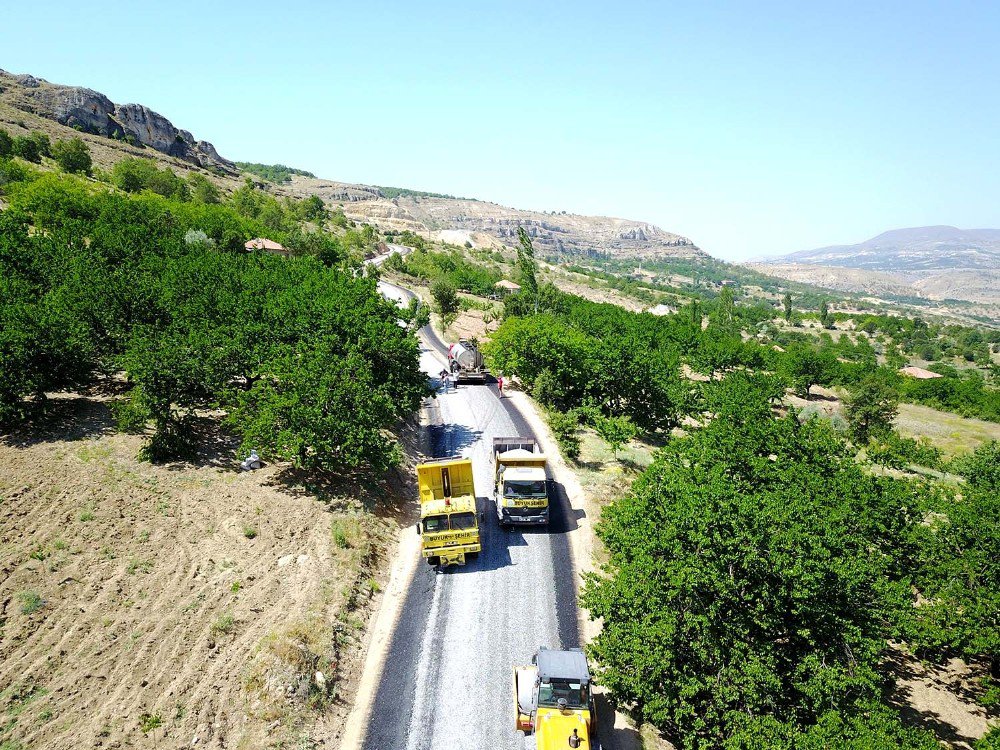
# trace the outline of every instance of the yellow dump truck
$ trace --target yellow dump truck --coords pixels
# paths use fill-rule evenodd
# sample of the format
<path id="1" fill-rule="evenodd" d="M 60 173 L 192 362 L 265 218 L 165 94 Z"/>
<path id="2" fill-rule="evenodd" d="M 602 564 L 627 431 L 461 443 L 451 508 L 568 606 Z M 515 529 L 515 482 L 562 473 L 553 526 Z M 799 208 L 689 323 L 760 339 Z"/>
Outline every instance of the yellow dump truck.
<path id="1" fill-rule="evenodd" d="M 598 750 L 600 746 L 596 734 L 596 713 L 591 692 L 591 680 L 586 658 L 581 649 L 557 650 L 540 647 L 533 658 L 531 665 L 514 667 L 514 697 L 517 729 L 528 735 L 534 734 L 535 746 L 538 750 L 573 747 Z"/>
<path id="2" fill-rule="evenodd" d="M 429 564 L 446 566 L 456 564 L 465 564 L 467 555 L 475 554 L 481 551 L 479 519 L 472 464 L 470 459 L 450 459 L 420 464 L 416 467 L 420 499 L 421 518 L 418 524 L 418 531 L 421 535 L 422 554 Z"/>
<path id="3" fill-rule="evenodd" d="M 504 528 L 517 524 L 547 525 L 549 520 L 549 481 L 546 475 L 547 458 L 540 450 L 537 440 L 521 437 L 498 437 L 493 440 L 495 479 L 494 496 L 499 523 Z"/>

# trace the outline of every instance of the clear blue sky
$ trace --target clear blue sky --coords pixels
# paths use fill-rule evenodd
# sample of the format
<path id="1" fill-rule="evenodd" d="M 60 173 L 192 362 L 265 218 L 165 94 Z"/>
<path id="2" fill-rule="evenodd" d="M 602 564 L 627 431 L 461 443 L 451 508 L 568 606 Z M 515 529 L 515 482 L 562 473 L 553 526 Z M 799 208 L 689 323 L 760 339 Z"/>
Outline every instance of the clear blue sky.
<path id="1" fill-rule="evenodd" d="M 5 3 L 0 15 L 0 68 L 98 89 L 116 101 L 145 103 L 234 159 L 286 163 L 332 179 L 417 188 L 486 199 L 517 207 L 626 216 L 682 233 L 716 256 L 735 259 L 863 240 L 886 229 L 917 225 L 1000 226 L 1000 4 L 993 2 L 586 2 L 260 2 L 40 2 Z"/>

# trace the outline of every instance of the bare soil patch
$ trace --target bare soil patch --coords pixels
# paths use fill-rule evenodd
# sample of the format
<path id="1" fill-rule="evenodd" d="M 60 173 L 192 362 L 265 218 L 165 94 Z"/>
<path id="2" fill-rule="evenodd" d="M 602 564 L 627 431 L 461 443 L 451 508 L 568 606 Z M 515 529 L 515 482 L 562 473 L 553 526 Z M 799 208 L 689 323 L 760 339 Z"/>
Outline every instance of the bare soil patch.
<path id="1" fill-rule="evenodd" d="M 114 431 L 106 402 L 97 397 L 66 398 L 53 419 L 30 432 L 0 438 L 0 725 L 0 740 L 47 748 L 183 746 L 242 748 L 284 747 L 302 741 L 336 746 L 358 674 L 366 622 L 385 579 L 385 550 L 394 540 L 410 494 L 404 476 L 370 486 L 293 472 L 280 465 L 240 474 L 223 438 L 194 464 L 153 465 L 135 460 L 143 438 Z"/>

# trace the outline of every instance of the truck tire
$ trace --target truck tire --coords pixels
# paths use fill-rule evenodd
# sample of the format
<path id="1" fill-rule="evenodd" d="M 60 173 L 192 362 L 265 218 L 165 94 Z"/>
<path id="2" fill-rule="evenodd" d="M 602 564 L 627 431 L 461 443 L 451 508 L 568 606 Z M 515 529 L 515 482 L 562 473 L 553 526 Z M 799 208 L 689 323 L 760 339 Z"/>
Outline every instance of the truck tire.
<path id="1" fill-rule="evenodd" d="M 435 556 L 431 556 L 427 558 L 427 563 L 433 566 L 437 566 L 440 562 L 439 557 Z"/>

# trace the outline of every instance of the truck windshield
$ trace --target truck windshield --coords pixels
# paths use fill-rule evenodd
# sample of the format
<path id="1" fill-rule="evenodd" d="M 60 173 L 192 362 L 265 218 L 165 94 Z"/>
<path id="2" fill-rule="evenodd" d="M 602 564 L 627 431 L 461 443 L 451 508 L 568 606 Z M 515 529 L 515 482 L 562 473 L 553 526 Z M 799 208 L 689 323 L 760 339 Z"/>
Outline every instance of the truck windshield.
<path id="1" fill-rule="evenodd" d="M 587 708 L 587 690 L 581 683 L 563 680 L 552 680 L 548 682 L 539 684 L 538 705 L 554 707 L 558 705 L 559 699 L 565 699 L 569 708 Z"/>
<path id="2" fill-rule="evenodd" d="M 459 530 L 474 529 L 476 526 L 476 518 L 474 513 L 468 512 L 463 513 L 455 513 L 450 516 L 452 530 Z"/>
<path id="3" fill-rule="evenodd" d="M 426 533 L 434 533 L 448 530 L 448 517 L 445 515 L 434 515 L 426 517 L 422 520 L 423 526 L 423 531 Z"/>
<path id="4" fill-rule="evenodd" d="M 504 496 L 510 498 L 537 498 L 546 496 L 546 489 L 544 481 L 506 481 L 504 484 Z"/>

